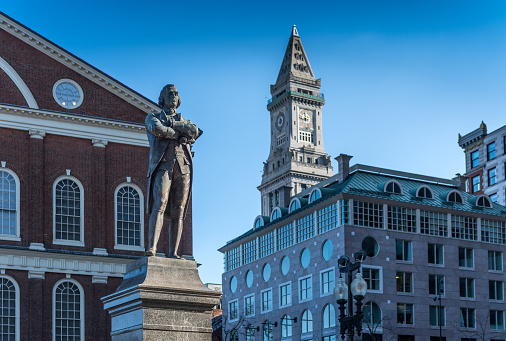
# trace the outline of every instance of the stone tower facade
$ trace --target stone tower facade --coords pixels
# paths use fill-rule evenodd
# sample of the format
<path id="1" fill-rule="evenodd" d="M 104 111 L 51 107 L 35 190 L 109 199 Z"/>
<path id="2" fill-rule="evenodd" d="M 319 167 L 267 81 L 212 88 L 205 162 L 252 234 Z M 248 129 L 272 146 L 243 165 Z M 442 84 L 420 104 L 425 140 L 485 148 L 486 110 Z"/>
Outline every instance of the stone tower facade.
<path id="1" fill-rule="evenodd" d="M 271 131 L 271 138 L 270 153 L 263 170 L 262 183 L 258 188 L 261 192 L 262 208 L 262 215 L 269 216 L 274 207 L 288 207 L 290 198 L 303 190 L 328 178 L 333 175 L 333 170 L 330 156 L 325 152 L 322 133 L 322 108 L 325 103 L 323 95 L 319 93 L 321 85 L 321 79 L 315 78 L 296 27 L 294 25 L 276 83 L 270 87 L 272 97 L 267 106 L 270 113 Z"/>

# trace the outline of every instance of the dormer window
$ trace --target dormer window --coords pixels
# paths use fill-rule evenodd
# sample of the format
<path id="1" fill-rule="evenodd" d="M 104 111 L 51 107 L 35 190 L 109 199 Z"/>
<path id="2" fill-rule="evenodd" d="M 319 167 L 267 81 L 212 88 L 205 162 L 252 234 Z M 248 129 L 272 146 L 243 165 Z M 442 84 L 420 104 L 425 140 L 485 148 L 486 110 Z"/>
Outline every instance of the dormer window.
<path id="1" fill-rule="evenodd" d="M 479 196 L 476 201 L 476 206 L 481 207 L 492 208 L 492 204 L 490 199 L 486 196 L 482 195 L 483 196 Z"/>
<path id="2" fill-rule="evenodd" d="M 417 192 L 416 196 L 420 198 L 432 199 L 434 198 L 433 194 L 431 190 L 428 186 L 420 186 L 417 191 Z"/>
<path id="3" fill-rule="evenodd" d="M 310 195 L 309 202 L 310 203 L 311 203 L 321 198 L 321 192 L 319 188 L 314 188 Z"/>
<path id="4" fill-rule="evenodd" d="M 271 221 L 273 221 L 281 217 L 281 211 L 279 207 L 275 207 L 277 208 L 274 208 L 271 214 Z"/>
<path id="5" fill-rule="evenodd" d="M 462 196 L 459 192 L 454 190 L 449 193 L 447 199 L 448 202 L 458 203 L 462 204 L 463 202 L 463 200 Z"/>
<path id="6" fill-rule="evenodd" d="M 264 220 L 260 217 L 258 217 L 255 219 L 254 226 L 255 229 L 263 226 L 264 224 Z"/>
<path id="7" fill-rule="evenodd" d="M 385 184 L 384 192 L 396 194 L 402 194 L 402 188 L 400 184 L 396 181 L 395 180 L 391 180 Z"/>
<path id="8" fill-rule="evenodd" d="M 301 207 L 300 202 L 298 199 L 299 198 L 293 198 L 290 204 L 289 211 L 290 213 L 300 208 Z"/>

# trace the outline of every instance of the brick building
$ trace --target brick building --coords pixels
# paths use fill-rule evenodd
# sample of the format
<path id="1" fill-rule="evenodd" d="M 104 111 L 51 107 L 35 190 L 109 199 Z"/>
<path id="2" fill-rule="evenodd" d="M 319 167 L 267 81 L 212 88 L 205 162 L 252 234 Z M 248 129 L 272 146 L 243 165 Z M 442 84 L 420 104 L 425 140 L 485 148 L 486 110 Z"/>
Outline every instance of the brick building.
<path id="1" fill-rule="evenodd" d="M 147 233 L 147 218 L 145 214 L 146 180 L 149 147 L 144 126 L 145 114 L 160 110 L 155 103 L 4 14 L 0 12 L 0 287 L 2 302 L 0 336 L 1 340 L 110 340 L 110 320 L 99 298 L 114 292 L 121 282 L 126 264 L 143 255 Z M 191 204 L 181 245 L 181 254 L 192 257 Z M 166 245 L 159 245 L 159 252 L 167 252 Z M 168 238 L 162 234 L 161 243 Z"/>

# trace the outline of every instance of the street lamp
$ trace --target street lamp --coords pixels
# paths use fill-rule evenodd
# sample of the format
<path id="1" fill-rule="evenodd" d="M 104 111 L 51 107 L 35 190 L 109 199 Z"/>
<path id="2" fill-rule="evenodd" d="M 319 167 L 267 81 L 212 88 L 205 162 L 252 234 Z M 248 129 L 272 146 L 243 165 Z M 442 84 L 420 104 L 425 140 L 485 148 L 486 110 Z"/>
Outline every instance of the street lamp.
<path id="1" fill-rule="evenodd" d="M 362 308 L 362 301 L 367 291 L 367 285 L 360 272 L 361 262 L 365 260 L 367 256 L 365 251 L 361 250 L 354 254 L 355 261 L 353 264 L 347 256 L 341 256 L 338 261 L 340 275 L 337 284 L 334 289 L 334 295 L 339 305 L 340 315 L 339 314 L 340 332 L 343 341 L 347 333 L 349 341 L 353 341 L 355 330 L 358 336 L 361 336 L 363 315 Z M 345 284 L 341 274 L 348 273 L 348 285 Z M 356 313 L 353 315 L 353 299 L 355 299 Z M 352 275 L 353 271 L 358 271 L 355 278 L 352 282 Z M 346 315 L 346 305 L 348 305 L 348 315 Z"/>
<path id="2" fill-rule="evenodd" d="M 441 321 L 442 315 L 442 306 L 441 295 L 442 295 L 444 291 L 443 286 L 444 281 L 442 278 L 438 278 L 437 281 L 437 285 L 438 289 L 437 292 L 437 296 L 434 297 L 434 301 L 440 300 L 439 301 L 438 321 L 439 327 L 439 341 L 442 341 L 442 319 Z"/>

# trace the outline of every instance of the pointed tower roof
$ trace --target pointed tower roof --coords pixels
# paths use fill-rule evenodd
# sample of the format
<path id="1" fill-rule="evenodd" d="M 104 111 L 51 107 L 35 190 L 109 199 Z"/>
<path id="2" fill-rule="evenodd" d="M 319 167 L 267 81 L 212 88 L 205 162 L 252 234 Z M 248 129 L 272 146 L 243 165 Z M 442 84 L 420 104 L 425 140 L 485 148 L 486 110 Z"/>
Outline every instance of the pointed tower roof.
<path id="1" fill-rule="evenodd" d="M 305 52 L 295 24 L 292 28 L 292 32 L 288 44 L 280 70 L 278 76 L 276 83 L 278 83 L 288 75 L 291 74 L 295 76 L 312 80 L 315 80 L 313 72 L 306 54 Z"/>

